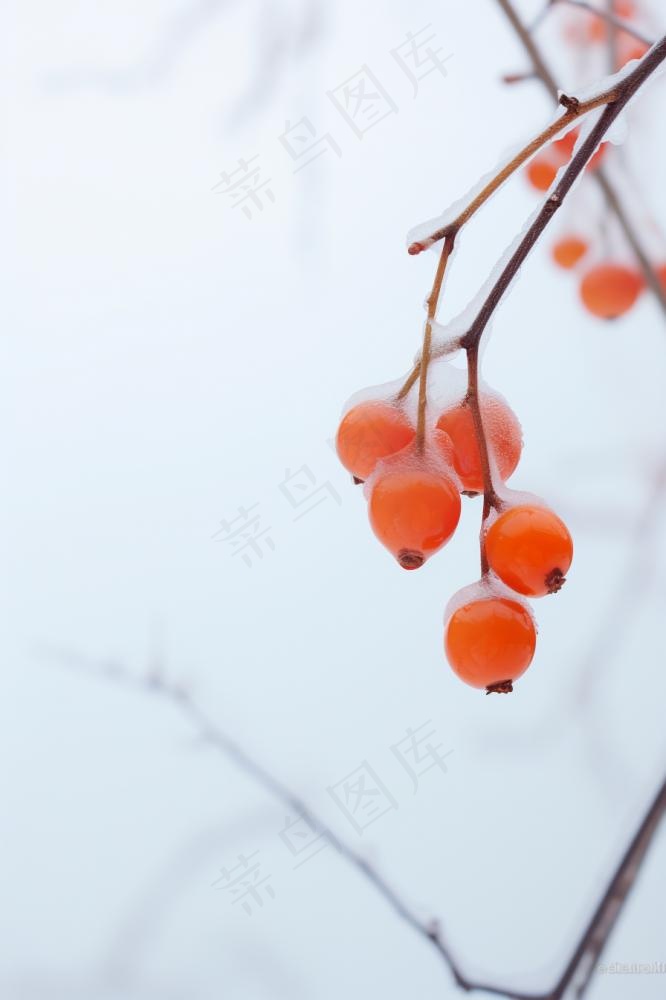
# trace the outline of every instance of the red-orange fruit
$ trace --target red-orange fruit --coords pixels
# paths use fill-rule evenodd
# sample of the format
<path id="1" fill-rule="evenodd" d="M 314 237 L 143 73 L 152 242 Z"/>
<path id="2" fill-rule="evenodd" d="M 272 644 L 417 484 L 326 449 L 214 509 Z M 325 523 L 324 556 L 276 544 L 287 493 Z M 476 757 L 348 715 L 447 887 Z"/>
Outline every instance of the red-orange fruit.
<path id="1" fill-rule="evenodd" d="M 590 13 L 586 15 L 585 27 L 587 38 L 590 42 L 602 42 L 606 40 L 608 36 L 609 28 L 608 24 L 603 17 Z M 616 0 L 612 9 L 615 16 L 624 20 L 631 20 L 635 17 L 636 11 L 636 7 L 632 0 Z"/>
<path id="2" fill-rule="evenodd" d="M 609 143 L 601 143 L 586 165 L 586 170 L 593 172 L 599 167 L 607 152 Z"/>
<path id="3" fill-rule="evenodd" d="M 563 162 L 569 160 L 572 156 L 575 145 L 579 135 L 579 130 L 576 128 L 571 129 L 560 138 L 553 141 L 552 145 L 557 155 L 561 158 Z"/>
<path id="4" fill-rule="evenodd" d="M 402 409 L 396 405 L 382 400 L 370 400 L 358 404 L 350 409 L 342 419 L 336 437 L 336 449 L 339 458 L 344 467 L 360 480 L 364 480 L 368 478 L 380 460 L 395 453 L 408 445 L 415 438 L 415 429 Z"/>
<path id="5" fill-rule="evenodd" d="M 460 496 L 454 483 L 442 473 L 411 462 L 403 466 L 380 471 L 372 484 L 368 505 L 371 527 L 378 538 L 405 569 L 417 569 L 450 539 L 458 524 L 461 508 Z"/>
<path id="6" fill-rule="evenodd" d="M 532 661 L 536 645 L 536 629 L 529 611 L 520 602 L 501 597 L 488 597 L 469 601 L 453 612 L 445 626 L 445 653 L 454 672 L 467 684 L 490 691 L 507 692 L 512 690 L 512 683 L 526 671 Z"/>
<path id="7" fill-rule="evenodd" d="M 619 33 L 617 43 L 617 68 L 621 68 L 629 62 L 633 60 L 639 60 L 646 54 L 650 46 L 645 43 L 640 41 L 626 32 L 623 31 Z"/>
<path id="8" fill-rule="evenodd" d="M 580 296 L 585 307 L 595 316 L 606 319 L 616 318 L 624 314 L 634 305 L 643 287 L 642 276 L 634 270 L 621 265 L 601 264 L 588 271 L 583 278 L 580 287 Z"/>
<path id="9" fill-rule="evenodd" d="M 571 269 L 580 261 L 587 251 L 588 245 L 586 241 L 579 237 L 573 236 L 564 237 L 554 244 L 552 251 L 552 255 L 555 262 L 561 267 L 565 269 Z"/>
<path id="10" fill-rule="evenodd" d="M 537 597 L 557 592 L 561 589 L 573 558 L 573 543 L 566 525 L 553 511 L 536 505 L 526 504 L 508 509 L 497 518 L 488 530 L 485 541 L 486 555 L 490 567 L 503 582 L 514 591 L 527 596 Z"/>
<path id="11" fill-rule="evenodd" d="M 558 168 L 558 164 L 553 162 L 547 155 L 541 154 L 537 154 L 526 167 L 526 176 L 531 186 L 540 191 L 547 191 L 554 181 Z"/>
<path id="12" fill-rule="evenodd" d="M 552 147 L 556 155 L 562 163 L 569 161 L 573 154 L 574 148 L 579 136 L 579 129 L 575 128 L 570 130 L 566 134 L 559 139 L 553 141 Z M 606 154 L 608 143 L 601 143 L 588 162 L 585 169 L 593 172 L 600 164 Z"/>
<path id="13" fill-rule="evenodd" d="M 453 465 L 461 481 L 462 490 L 468 492 L 481 492 L 484 486 L 481 457 L 477 441 L 472 411 L 467 403 L 463 402 L 441 413 L 437 421 L 436 427 L 447 434 L 453 447 Z M 522 451 L 522 433 L 520 423 L 508 404 L 496 396 L 483 394 L 480 401 L 480 408 L 489 450 L 494 458 L 502 481 L 506 481 L 516 468 Z"/>

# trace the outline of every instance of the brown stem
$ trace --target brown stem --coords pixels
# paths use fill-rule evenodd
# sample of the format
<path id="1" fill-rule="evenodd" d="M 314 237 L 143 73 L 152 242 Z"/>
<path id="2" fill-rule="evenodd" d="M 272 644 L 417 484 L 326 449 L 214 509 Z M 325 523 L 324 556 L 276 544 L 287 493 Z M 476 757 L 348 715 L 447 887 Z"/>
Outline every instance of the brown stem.
<path id="1" fill-rule="evenodd" d="M 424 239 L 411 243 L 408 248 L 409 255 L 416 255 L 427 249 L 435 243 L 448 236 L 457 234 L 462 227 L 516 170 L 548 142 L 579 118 L 596 108 L 613 102 L 617 95 L 617 89 L 611 89 L 603 92 L 586 101 L 579 101 L 574 98 L 560 97 L 560 101 L 567 109 L 563 115 L 545 128 L 502 167 L 452 222 L 438 229 Z"/>
<path id="2" fill-rule="evenodd" d="M 489 569 L 487 560 L 485 544 L 485 524 L 491 509 L 499 507 L 500 502 L 495 489 L 493 481 L 488 442 L 483 423 L 478 382 L 479 370 L 479 344 L 478 339 L 466 349 L 468 380 L 468 386 L 465 402 L 470 408 L 472 415 L 477 445 L 480 456 L 484 491 L 484 501 L 480 534 L 480 548 L 481 570 L 483 576 L 487 575 Z"/>
<path id="3" fill-rule="evenodd" d="M 592 176 L 602 190 L 609 206 L 616 216 L 625 236 L 635 255 L 647 283 L 658 302 L 662 311 L 666 316 L 666 291 L 662 286 L 643 246 L 638 234 L 630 221 L 615 187 L 608 177 L 603 166 L 599 166 Z M 496 0 L 529 55 L 537 76 L 556 102 L 559 94 L 557 85 L 545 62 L 541 53 L 529 31 L 516 12 L 510 0 Z M 643 59 L 648 59 L 649 53 Z"/>
<path id="4" fill-rule="evenodd" d="M 607 9 L 601 9 L 584 0 L 550 0 L 549 4 L 551 8 L 559 4 L 564 4 L 587 12 L 606 22 L 616 30 L 620 30 L 649 46 L 653 46 L 653 41 L 637 29 L 628 21 L 614 14 L 612 10 L 612 0 L 610 0 Z M 617 68 L 613 65 L 613 71 Z"/>
<path id="5" fill-rule="evenodd" d="M 425 443 L 426 415 L 427 405 L 427 376 L 432 354 L 432 326 L 437 310 L 446 268 L 455 243 L 455 233 L 446 236 L 442 249 L 432 288 L 427 303 L 427 313 L 419 371 L 419 386 L 418 409 L 416 436 L 416 446 L 418 451 L 423 451 Z"/>

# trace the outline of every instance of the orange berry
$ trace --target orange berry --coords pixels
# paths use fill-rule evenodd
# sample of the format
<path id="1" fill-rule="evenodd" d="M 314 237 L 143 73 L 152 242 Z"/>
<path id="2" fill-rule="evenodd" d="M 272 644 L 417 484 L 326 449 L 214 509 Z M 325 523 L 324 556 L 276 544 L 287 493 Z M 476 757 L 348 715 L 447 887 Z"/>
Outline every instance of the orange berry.
<path id="1" fill-rule="evenodd" d="M 344 416 L 339 426 L 336 438 L 336 447 L 338 456 L 344 467 L 360 480 L 366 480 L 380 460 L 395 453 L 408 445 L 415 438 L 415 430 L 400 406 L 380 400 L 369 400 L 352 407 Z"/>
<path id="2" fill-rule="evenodd" d="M 464 402 L 442 413 L 437 421 L 436 427 L 447 434 L 453 446 L 453 465 L 461 481 L 462 490 L 470 492 L 481 492 L 483 488 L 483 476 L 481 458 L 476 438 L 473 415 L 469 405 Z M 485 394 L 481 397 L 480 408 L 490 452 L 495 459 L 500 477 L 504 482 L 513 473 L 519 461 L 522 449 L 522 433 L 520 423 L 508 404 L 498 397 L 490 394 Z"/>
<path id="3" fill-rule="evenodd" d="M 506 510 L 493 523 L 487 533 L 485 541 L 486 553 L 490 567 L 505 584 L 520 594 L 535 597 L 557 592 L 561 589 L 573 558 L 573 543 L 567 527 L 553 511 L 534 505 L 521 505 Z"/>
<path id="4" fill-rule="evenodd" d="M 562 163 L 569 161 L 573 154 L 574 148 L 579 136 L 579 129 L 575 128 L 570 130 L 566 134 L 559 139 L 553 141 L 552 146 L 553 150 L 558 158 Z M 601 143 L 599 147 L 590 159 L 586 166 L 586 170 L 594 171 L 600 164 L 605 155 L 608 143 Z"/>
<path id="5" fill-rule="evenodd" d="M 507 692 L 512 690 L 512 683 L 526 671 L 532 661 L 536 644 L 536 629 L 530 611 L 517 600 L 494 596 L 470 600 L 452 613 L 445 626 L 445 652 L 452 669 L 466 684 L 489 691 Z"/>
<path id="6" fill-rule="evenodd" d="M 417 569 L 450 539 L 458 524 L 461 508 L 460 496 L 454 483 L 441 472 L 411 462 L 392 469 L 380 471 L 371 486 L 369 501 L 369 516 L 372 529 L 384 546 L 395 556 L 404 569 Z"/>
<path id="7" fill-rule="evenodd" d="M 579 237 L 573 236 L 561 238 L 552 248 L 552 255 L 555 262 L 561 267 L 565 269 L 570 269 L 574 267 L 587 251 L 588 245 L 586 241 Z"/>
<path id="8" fill-rule="evenodd" d="M 573 153 L 574 147 L 579 136 L 579 132 L 578 128 L 571 129 L 560 138 L 553 141 L 552 145 L 557 155 L 564 161 L 569 160 Z"/>
<path id="9" fill-rule="evenodd" d="M 606 319 L 616 318 L 625 313 L 633 306 L 643 287 L 643 282 L 640 274 L 634 270 L 621 265 L 603 264 L 593 268 L 583 277 L 580 287 L 580 294 L 583 304 L 593 315 Z"/>
<path id="10" fill-rule="evenodd" d="M 608 23 L 601 17 L 589 13 L 587 15 L 586 30 L 588 41 L 593 42 L 604 42 L 608 36 Z M 614 15 L 624 20 L 630 20 L 634 18 L 636 13 L 636 8 L 632 0 L 616 0 L 613 6 L 613 11 Z"/>
<path id="11" fill-rule="evenodd" d="M 534 188 L 540 191 L 547 191 L 554 181 L 559 165 L 555 163 L 545 155 L 541 154 L 537 154 L 527 166 L 526 171 L 526 175 L 529 182 Z"/>
<path id="12" fill-rule="evenodd" d="M 600 165 L 607 152 L 608 143 L 601 143 L 586 165 L 585 169 L 593 173 Z"/>
<path id="13" fill-rule="evenodd" d="M 623 31 L 618 35 L 617 48 L 617 61 L 618 69 L 623 67 L 627 63 L 631 61 L 640 59 L 645 55 L 649 48 L 647 44 L 640 41 L 634 37 Z"/>

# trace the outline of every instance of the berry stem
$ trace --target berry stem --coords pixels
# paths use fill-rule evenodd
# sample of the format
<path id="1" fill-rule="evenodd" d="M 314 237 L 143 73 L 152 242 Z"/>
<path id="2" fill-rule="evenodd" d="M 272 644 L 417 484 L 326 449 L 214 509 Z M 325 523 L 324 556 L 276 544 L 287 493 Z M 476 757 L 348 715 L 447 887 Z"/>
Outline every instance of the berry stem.
<path id="1" fill-rule="evenodd" d="M 482 576 L 486 576 L 489 571 L 485 542 L 485 524 L 492 508 L 499 509 L 500 501 L 494 486 L 487 437 L 484 429 L 480 403 L 478 383 L 479 365 L 479 343 L 475 342 L 466 349 L 468 380 L 466 403 L 470 408 L 472 415 L 477 445 L 479 450 L 484 488 L 483 494 L 484 498 L 482 518 L 479 538 L 480 544 L 480 559 Z"/>
<path id="2" fill-rule="evenodd" d="M 419 370 L 419 385 L 418 410 L 416 436 L 416 449 L 422 453 L 425 445 L 425 437 L 427 398 L 427 374 L 432 355 L 432 326 L 436 313 L 441 293 L 445 271 L 455 243 L 455 234 L 450 234 L 445 238 L 431 291 L 427 301 L 427 312 Z"/>

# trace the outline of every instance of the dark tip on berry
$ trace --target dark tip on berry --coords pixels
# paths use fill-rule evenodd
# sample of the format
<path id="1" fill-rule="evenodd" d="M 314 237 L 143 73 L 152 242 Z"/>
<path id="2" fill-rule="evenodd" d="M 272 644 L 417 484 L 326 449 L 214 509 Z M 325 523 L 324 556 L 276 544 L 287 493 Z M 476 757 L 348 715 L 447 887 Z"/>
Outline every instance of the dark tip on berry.
<path id="1" fill-rule="evenodd" d="M 352 481 L 354 485 L 360 485 L 364 483 L 364 480 L 354 475 L 352 475 Z"/>
<path id="2" fill-rule="evenodd" d="M 462 494 L 463 495 L 470 498 L 474 498 L 480 495 L 478 491 L 468 490 L 464 490 L 463 489 Z"/>
<path id="3" fill-rule="evenodd" d="M 425 560 L 423 554 L 414 550 L 401 550 L 398 554 L 398 561 L 402 568 L 409 570 L 419 569 L 423 564 Z"/>
<path id="4" fill-rule="evenodd" d="M 486 689 L 486 694 L 497 693 L 513 693 L 513 687 L 512 680 L 504 680 L 491 685 L 488 685 Z"/>
<path id="5" fill-rule="evenodd" d="M 414 242 L 408 246 L 408 253 L 411 255 L 417 255 L 425 249 L 423 245 L 419 242 Z"/>
<path id="6" fill-rule="evenodd" d="M 549 594 L 553 594 L 559 592 L 566 581 L 566 577 L 559 568 L 555 568 L 545 577 L 545 582 Z"/>

